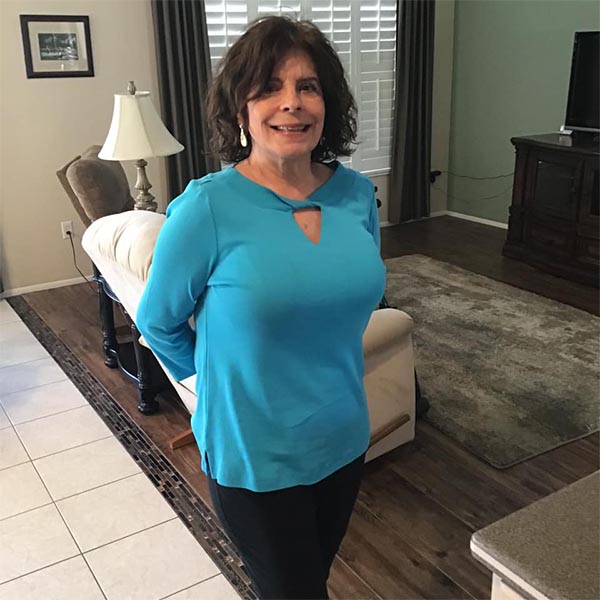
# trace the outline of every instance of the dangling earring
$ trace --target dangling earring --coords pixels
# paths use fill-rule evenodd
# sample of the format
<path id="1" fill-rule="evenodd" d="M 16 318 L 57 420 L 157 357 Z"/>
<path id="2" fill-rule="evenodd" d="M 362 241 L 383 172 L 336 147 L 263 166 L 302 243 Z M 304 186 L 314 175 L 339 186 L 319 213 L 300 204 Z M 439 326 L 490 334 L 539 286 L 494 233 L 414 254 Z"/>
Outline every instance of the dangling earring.
<path id="1" fill-rule="evenodd" d="M 240 143 L 243 148 L 246 148 L 248 145 L 248 141 L 243 127 L 240 123 L 239 125 L 240 131 Z"/>

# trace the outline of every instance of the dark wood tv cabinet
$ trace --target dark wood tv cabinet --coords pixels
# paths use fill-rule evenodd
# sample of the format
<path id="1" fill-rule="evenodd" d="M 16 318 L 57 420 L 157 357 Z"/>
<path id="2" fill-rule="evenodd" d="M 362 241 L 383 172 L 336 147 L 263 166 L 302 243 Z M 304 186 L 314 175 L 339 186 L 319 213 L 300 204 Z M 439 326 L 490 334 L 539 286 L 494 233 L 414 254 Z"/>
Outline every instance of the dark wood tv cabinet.
<path id="1" fill-rule="evenodd" d="M 516 159 L 512 203 L 510 207 L 508 232 L 503 251 L 505 256 L 522 260 L 534 266 L 562 277 L 595 286 L 599 286 L 600 258 L 600 143 L 591 137 L 572 137 L 555 134 L 544 134 L 510 139 L 516 150 Z"/>

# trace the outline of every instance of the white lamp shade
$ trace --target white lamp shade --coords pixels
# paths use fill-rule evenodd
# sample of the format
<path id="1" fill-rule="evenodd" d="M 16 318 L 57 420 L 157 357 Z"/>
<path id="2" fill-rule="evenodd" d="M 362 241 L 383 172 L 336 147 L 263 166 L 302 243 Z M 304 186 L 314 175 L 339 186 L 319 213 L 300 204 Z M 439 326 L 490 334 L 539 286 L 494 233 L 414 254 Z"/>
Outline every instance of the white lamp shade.
<path id="1" fill-rule="evenodd" d="M 100 159 L 111 160 L 135 160 L 146 158 L 171 155 L 181 151 L 185 148 L 170 134 L 158 115 L 151 101 L 149 92 L 141 91 L 134 94 L 114 94 L 114 107 L 112 120 L 106 140 L 98 155 Z"/>

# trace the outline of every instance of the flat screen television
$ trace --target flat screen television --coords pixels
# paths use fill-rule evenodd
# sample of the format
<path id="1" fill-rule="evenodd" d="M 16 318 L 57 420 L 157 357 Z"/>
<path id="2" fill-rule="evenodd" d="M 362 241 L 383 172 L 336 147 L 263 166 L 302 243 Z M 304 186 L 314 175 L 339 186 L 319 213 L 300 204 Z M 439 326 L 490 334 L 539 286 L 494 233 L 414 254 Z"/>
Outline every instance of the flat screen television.
<path id="1" fill-rule="evenodd" d="M 566 117 L 564 129 L 596 132 L 600 132 L 600 83 L 599 79 L 600 65 L 600 32 L 596 31 L 575 32 Z"/>

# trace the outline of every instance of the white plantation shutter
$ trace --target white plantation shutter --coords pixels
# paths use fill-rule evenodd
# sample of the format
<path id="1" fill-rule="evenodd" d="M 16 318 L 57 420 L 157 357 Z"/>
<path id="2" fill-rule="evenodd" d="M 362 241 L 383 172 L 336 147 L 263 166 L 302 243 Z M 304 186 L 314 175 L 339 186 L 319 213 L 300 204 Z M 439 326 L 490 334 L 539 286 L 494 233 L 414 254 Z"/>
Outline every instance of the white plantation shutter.
<path id="1" fill-rule="evenodd" d="M 302 18 L 301 11 L 301 6 L 302 0 L 249 0 L 247 4 L 256 6 L 255 13 L 255 18 L 268 15 L 287 15 L 298 19 Z"/>
<path id="2" fill-rule="evenodd" d="M 225 54 L 227 49 L 239 38 L 252 18 L 248 18 L 248 0 L 209 0 L 205 2 L 205 7 L 212 71 L 214 73 L 219 62 Z"/>
<path id="3" fill-rule="evenodd" d="M 396 0 L 364 0 L 353 5 L 358 9 L 355 17 L 359 25 L 359 35 L 354 38 L 357 51 L 353 54 L 358 57 L 353 76 L 357 84 L 355 88 L 356 98 L 359 109 L 359 146 L 356 154 L 362 171 L 390 170 L 395 71 L 396 31 Z"/>
<path id="4" fill-rule="evenodd" d="M 344 68 L 350 78 L 352 63 L 352 25 L 351 0 L 308 0 L 302 17 L 310 20 L 331 40 L 339 55 Z"/>
<path id="5" fill-rule="evenodd" d="M 352 0 L 306 0 L 303 18 L 310 20 L 324 33 L 333 44 L 339 56 L 358 105 L 353 75 L 353 59 L 354 53 L 352 45 L 353 40 L 352 31 Z M 349 167 L 362 170 L 355 152 L 351 157 L 340 157 L 340 162 Z"/>
<path id="6" fill-rule="evenodd" d="M 228 47 L 236 41 L 248 23 L 259 17 L 271 14 L 285 14 L 314 22 L 332 42 L 338 53 L 348 76 L 359 109 L 358 148 L 351 158 L 341 161 L 359 171 L 372 174 L 387 173 L 390 167 L 395 71 L 396 29 L 396 0 L 206 0 L 206 9 L 211 57 L 213 72 Z"/>

